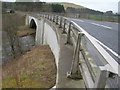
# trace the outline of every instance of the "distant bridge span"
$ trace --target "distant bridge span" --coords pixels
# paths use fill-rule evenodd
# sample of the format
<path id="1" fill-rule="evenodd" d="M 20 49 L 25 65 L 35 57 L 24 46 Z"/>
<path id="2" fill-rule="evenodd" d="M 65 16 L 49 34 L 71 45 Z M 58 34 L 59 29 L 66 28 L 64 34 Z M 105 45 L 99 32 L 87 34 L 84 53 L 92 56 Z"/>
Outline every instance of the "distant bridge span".
<path id="1" fill-rule="evenodd" d="M 119 73 L 118 68 L 120 67 L 118 63 L 102 48 L 96 40 L 83 29 L 75 23 L 72 21 L 70 21 L 66 18 L 61 16 L 49 14 L 30 14 L 26 16 L 26 25 L 28 25 L 32 28 L 36 29 L 36 45 L 48 44 L 50 47 L 54 55 L 57 68 L 56 88 L 86 88 L 84 87 L 91 88 L 118 88 L 119 86 L 118 81 L 120 80 L 119 77 L 120 76 Z M 74 80 L 72 79 L 79 79 L 78 81 Z"/>

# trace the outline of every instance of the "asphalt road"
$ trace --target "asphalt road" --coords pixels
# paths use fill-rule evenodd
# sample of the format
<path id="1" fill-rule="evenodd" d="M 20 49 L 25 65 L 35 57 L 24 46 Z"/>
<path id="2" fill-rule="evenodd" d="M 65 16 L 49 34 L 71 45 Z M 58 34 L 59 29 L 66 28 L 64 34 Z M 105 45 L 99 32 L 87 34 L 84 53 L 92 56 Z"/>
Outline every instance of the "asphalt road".
<path id="1" fill-rule="evenodd" d="M 118 27 L 118 23 L 112 22 L 98 21 L 83 19 L 78 19 L 68 18 L 78 24 L 80 26 L 91 35 L 103 44 L 104 45 L 101 45 L 114 59 L 120 63 L 120 60 L 118 60 L 118 53 L 120 50 L 120 48 L 118 48 L 118 45 L 120 45 L 120 42 L 117 41 L 119 41 L 118 36 L 118 29 L 119 31 Z"/>

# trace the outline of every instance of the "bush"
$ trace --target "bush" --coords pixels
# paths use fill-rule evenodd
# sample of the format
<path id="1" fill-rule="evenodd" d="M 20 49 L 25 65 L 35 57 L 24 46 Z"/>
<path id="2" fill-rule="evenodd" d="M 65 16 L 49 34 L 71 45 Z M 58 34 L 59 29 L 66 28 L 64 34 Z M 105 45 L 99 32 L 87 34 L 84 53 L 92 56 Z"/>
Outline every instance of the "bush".
<path id="1" fill-rule="evenodd" d="M 10 10 L 10 13 L 15 13 L 15 11 L 14 10 Z"/>

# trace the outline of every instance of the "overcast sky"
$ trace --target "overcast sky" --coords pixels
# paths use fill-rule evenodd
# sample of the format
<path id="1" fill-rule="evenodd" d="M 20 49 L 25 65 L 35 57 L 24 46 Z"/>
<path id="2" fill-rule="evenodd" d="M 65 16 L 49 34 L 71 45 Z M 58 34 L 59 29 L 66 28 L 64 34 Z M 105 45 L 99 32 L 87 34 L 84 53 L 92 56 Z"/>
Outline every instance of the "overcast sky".
<path id="1" fill-rule="evenodd" d="M 69 2 L 84 6 L 95 10 L 99 10 L 104 12 L 107 11 L 111 10 L 116 13 L 117 11 L 118 13 L 118 3 L 120 0 L 41 0 L 39 1 L 50 2 Z M 6 0 L 5 1 L 13 2 L 16 0 Z"/>

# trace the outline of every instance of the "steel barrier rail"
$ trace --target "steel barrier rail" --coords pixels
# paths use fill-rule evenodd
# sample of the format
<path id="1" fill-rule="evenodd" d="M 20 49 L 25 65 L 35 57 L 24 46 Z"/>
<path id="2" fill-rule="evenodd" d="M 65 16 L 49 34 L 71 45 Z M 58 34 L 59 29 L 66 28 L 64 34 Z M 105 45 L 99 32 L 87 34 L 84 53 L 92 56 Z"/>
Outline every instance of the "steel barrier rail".
<path id="1" fill-rule="evenodd" d="M 118 71 L 120 67 L 120 65 L 111 57 L 95 39 L 82 28 L 75 23 L 76 22 L 70 21 L 65 17 L 57 15 L 50 14 L 46 13 L 43 13 L 38 15 L 40 16 L 50 20 L 51 21 L 55 22 L 60 28 L 63 28 L 63 33 L 66 33 L 67 35 L 67 39 L 66 43 L 71 44 L 73 44 L 73 46 L 75 50 L 74 49 L 73 63 L 71 69 L 70 74 L 73 72 L 78 69 L 78 66 L 77 69 L 76 68 L 76 66 L 74 69 L 74 63 L 78 62 L 76 63 L 79 63 L 75 65 L 79 65 L 80 62 L 77 60 L 79 60 L 78 56 L 76 59 L 76 54 L 81 53 L 82 57 L 86 60 L 85 61 L 86 64 L 84 65 L 82 65 L 79 67 L 83 69 L 83 70 L 80 70 L 84 72 L 84 67 L 87 66 L 88 70 L 88 73 L 91 77 L 91 83 L 89 83 L 88 79 L 87 81 L 88 77 L 86 76 L 83 76 L 88 88 L 104 88 L 106 83 L 104 83 L 108 80 L 107 79 L 112 77 L 115 76 L 114 78 L 119 78 L 120 76 L 119 71 Z M 89 59 L 87 58 L 86 57 L 85 53 L 82 46 L 85 46 L 83 47 L 87 48 L 87 45 L 86 47 L 84 43 L 85 41 L 83 40 L 86 40 L 86 43 L 92 46 L 92 48 L 98 58 L 102 63 L 103 64 L 102 66 L 98 65 L 97 66 L 96 68 L 100 68 L 99 69 L 98 73 L 93 73 L 93 68 L 94 68 L 91 63 Z M 79 45 L 80 45 L 80 49 L 78 52 L 77 47 L 79 47 Z M 78 45 L 77 46 L 78 42 L 80 43 L 81 41 L 81 44 L 80 44 Z M 92 83 L 94 83 L 93 85 L 89 85 Z M 79 33 L 85 34 L 81 36 L 82 35 Z M 85 75 L 85 73 L 83 74 Z M 78 38 L 79 37 L 81 38 Z M 118 82 L 117 83 L 118 85 Z"/>

